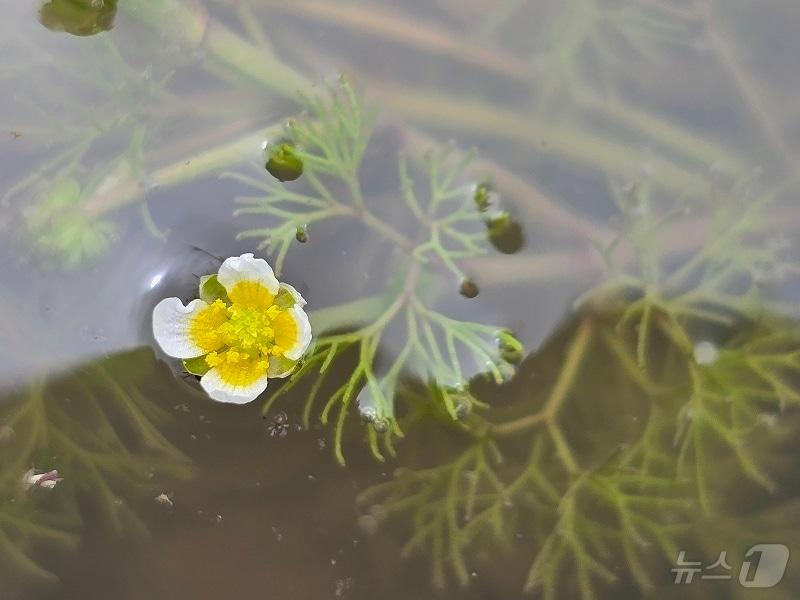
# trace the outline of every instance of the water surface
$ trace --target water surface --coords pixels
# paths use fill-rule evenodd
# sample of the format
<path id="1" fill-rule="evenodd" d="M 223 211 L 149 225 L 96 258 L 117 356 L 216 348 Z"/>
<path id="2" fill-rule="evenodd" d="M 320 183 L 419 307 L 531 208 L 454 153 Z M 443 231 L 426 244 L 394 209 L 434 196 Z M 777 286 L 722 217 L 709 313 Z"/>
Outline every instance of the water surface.
<path id="1" fill-rule="evenodd" d="M 0 3 L 0 249 L 0 390 L 0 578 L 5 598 L 388 598 L 647 597 L 750 598 L 753 591 L 737 582 L 744 552 L 759 542 L 795 547 L 798 499 L 796 468 L 800 375 L 798 322 L 797 182 L 800 142 L 796 64 L 800 10 L 789 0 L 666 3 L 643 0 L 369 2 L 183 0 L 20 3 Z M 378 318 L 361 301 L 404 289 L 413 291 L 424 310 L 514 333 L 525 348 L 521 364 L 503 363 L 509 382 L 490 382 L 485 361 L 460 348 L 461 378 L 435 364 L 408 364 L 402 374 L 396 412 L 406 437 L 393 440 L 399 454 L 375 460 L 355 402 L 345 408 L 344 467 L 336 463 L 334 427 L 319 422 L 319 402 L 304 430 L 303 413 L 313 380 L 299 383 L 263 416 L 264 397 L 242 408 L 212 403 L 151 340 L 150 311 L 164 297 L 194 298 L 198 276 L 215 272 L 222 258 L 253 251 L 271 261 L 308 300 L 311 315 L 338 331 L 351 331 Z M 233 214 L 239 197 L 263 198 L 272 188 L 315 195 L 308 171 L 295 182 L 279 184 L 264 169 L 263 141 L 278 139 L 287 120 L 316 122 L 308 97 L 328 102 L 342 75 L 378 118 L 355 180 L 365 204 L 385 228 L 366 222 L 360 208 L 306 226 L 307 241 L 259 248 L 262 238 L 237 233 L 281 225 L 263 214 Z M 421 199 L 431 161 L 452 141 L 450 167 L 474 147 L 478 154 L 452 186 L 491 184 L 494 210 L 508 211 L 512 227 L 504 244 L 486 239 L 476 207 L 480 253 L 458 260 L 457 272 L 433 254 L 424 262 L 409 251 L 429 234 L 405 202 L 397 157 L 405 155 Z M 673 583 L 678 550 L 709 566 L 726 550 L 732 579 Z M 382 337 L 374 366 L 384 370 L 410 343 L 401 318 Z M 322 405 L 356 369 L 355 352 L 338 359 L 318 395 Z M 469 390 L 480 403 L 454 421 L 443 407 L 442 391 Z M 23 490 L 19 483 L 27 469 L 58 470 L 63 480 L 52 489 Z M 800 588 L 793 554 L 784 579 L 762 597 L 793 598 Z M 347 181 L 334 178 L 329 190 L 344 204 L 355 201 Z M 289 422 L 286 436 L 270 435 L 281 410 Z M 432 533 L 407 552 L 403 548 L 427 523 Z M 696 353 L 701 341 L 721 352 L 708 362 Z M 463 296 L 462 275 L 477 285 L 477 297 Z"/>

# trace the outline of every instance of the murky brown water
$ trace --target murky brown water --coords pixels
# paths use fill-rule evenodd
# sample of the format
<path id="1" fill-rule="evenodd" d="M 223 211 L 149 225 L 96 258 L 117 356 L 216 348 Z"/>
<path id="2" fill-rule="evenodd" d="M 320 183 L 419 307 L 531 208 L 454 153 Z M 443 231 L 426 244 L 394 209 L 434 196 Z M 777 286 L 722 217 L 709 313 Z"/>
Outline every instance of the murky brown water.
<path id="1" fill-rule="evenodd" d="M 0 598 L 523 598 L 794 598 L 799 591 L 797 446 L 800 362 L 797 172 L 800 160 L 800 87 L 795 76 L 800 10 L 792 1 L 553 0 L 364 2 L 240 0 L 53 0 L 40 5 L 4 1 L 0 24 L 0 390 Z M 164 297 L 195 298 L 198 276 L 215 272 L 222 258 L 246 252 L 265 256 L 305 296 L 318 341 L 372 327 L 380 336 L 368 363 L 390 398 L 404 437 L 379 435 L 359 418 L 358 405 L 388 410 L 365 392 L 330 403 L 329 423 L 319 422 L 325 404 L 358 370 L 358 343 L 336 358 L 305 415 L 316 376 L 313 370 L 262 415 L 268 393 L 245 407 L 214 403 L 152 343 L 151 308 Z M 373 131 L 360 130 L 364 157 L 352 173 L 309 162 L 297 182 L 279 184 L 264 169 L 261 142 L 286 136 L 286 122 L 342 125 L 342 112 L 320 118 L 307 98 L 329 105 L 334 88 L 349 116 L 341 74 L 353 88 L 364 126 L 369 106 L 378 111 Z M 782 565 L 772 554 L 740 580 L 745 553 L 760 543 L 790 550 L 785 576 L 773 586 L 765 583 Z M 287 192 L 307 198 L 283 212 L 235 212 Z M 439 208 L 429 206 L 429 170 L 451 141 L 450 155 L 439 166 Z M 702 565 L 691 583 L 674 583 L 680 550 Z M 20 483 L 30 468 L 62 477 L 52 489 Z M 346 156 L 351 130 L 314 129 Z M 494 339 L 507 329 L 524 345 L 524 358 Z M 730 579 L 703 578 L 724 551 Z M 484 180 L 492 193 L 488 212 L 472 194 Z M 448 181 L 447 173 L 475 147 L 477 156 Z M 339 414 L 345 467 L 335 460 Z M 396 382 L 386 374 L 405 355 Z M 308 205 L 331 211 L 318 220 Z"/>

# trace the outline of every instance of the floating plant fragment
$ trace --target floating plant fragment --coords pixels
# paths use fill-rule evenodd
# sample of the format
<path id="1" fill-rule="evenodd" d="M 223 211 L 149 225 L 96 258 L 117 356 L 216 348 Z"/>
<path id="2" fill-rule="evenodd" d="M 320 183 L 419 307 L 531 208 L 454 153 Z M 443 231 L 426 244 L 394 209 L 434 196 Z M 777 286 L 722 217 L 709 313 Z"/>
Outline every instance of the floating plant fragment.
<path id="1" fill-rule="evenodd" d="M 210 397 L 216 401 L 240 404 L 252 401 L 266 389 L 268 378 L 285 377 L 291 373 L 311 341 L 311 328 L 303 307 L 306 301 L 292 286 L 278 282 L 269 263 L 248 253 L 226 259 L 216 275 L 201 278 L 199 297 L 186 305 L 178 298 L 167 298 L 158 303 L 153 311 L 153 335 L 165 354 L 183 360 L 184 367 L 189 373 L 199 376 L 201 385 Z"/>

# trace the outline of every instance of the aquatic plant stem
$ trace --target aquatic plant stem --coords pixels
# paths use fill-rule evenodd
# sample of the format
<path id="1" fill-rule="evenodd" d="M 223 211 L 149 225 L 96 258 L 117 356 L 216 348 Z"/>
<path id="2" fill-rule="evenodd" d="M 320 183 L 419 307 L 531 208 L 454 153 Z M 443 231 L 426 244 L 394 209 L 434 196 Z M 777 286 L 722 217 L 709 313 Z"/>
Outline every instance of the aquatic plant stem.
<path id="1" fill-rule="evenodd" d="M 384 82 L 372 81 L 369 88 L 380 100 L 382 105 L 408 118 L 435 128 L 443 128 L 516 142 L 542 155 L 554 155 L 599 171 L 623 174 L 635 173 L 647 162 L 651 180 L 665 189 L 676 193 L 704 189 L 706 178 L 667 160 L 654 156 L 645 158 L 639 149 L 596 135 L 584 128 L 563 123 L 558 124 L 522 117 L 512 110 L 444 95 L 441 91 L 412 90 Z"/>
<path id="2" fill-rule="evenodd" d="M 212 149 L 177 161 L 155 170 L 148 175 L 151 186 L 161 188 L 167 188 L 218 172 L 228 166 L 259 155 L 261 142 L 280 131 L 280 125 L 274 125 L 254 134 L 248 134 Z M 90 198 L 84 203 L 83 208 L 88 217 L 97 217 L 105 213 L 136 201 L 146 192 L 138 179 L 131 177 L 107 192 Z"/>
<path id="3" fill-rule="evenodd" d="M 581 102 L 588 109 L 597 113 L 606 120 L 615 122 L 631 131 L 644 133 L 657 145 L 666 149 L 674 156 L 705 167 L 721 165 L 728 171 L 734 173 L 745 173 L 749 167 L 742 158 L 721 143 L 717 143 L 707 136 L 702 136 L 673 122 L 669 119 L 650 111 L 644 110 L 616 96 L 612 101 L 587 89 L 582 92 Z"/>
<path id="4" fill-rule="evenodd" d="M 635 148 L 592 135 L 581 128 L 530 120 L 508 110 L 475 102 L 465 102 L 463 98 L 448 98 L 439 91 L 433 92 L 420 91 L 408 86 L 399 87 L 365 78 L 370 80 L 370 89 L 380 97 L 382 104 L 407 116 L 438 127 L 444 126 L 516 141 L 534 147 L 537 152 L 562 156 L 594 168 L 621 173 L 633 172 L 642 162 L 641 153 Z M 178 3 L 189 22 L 184 25 L 186 39 L 202 46 L 212 57 L 287 97 L 297 97 L 297 93 L 310 94 L 312 85 L 273 57 L 265 58 L 263 48 L 247 42 L 209 16 L 194 14 L 184 3 Z M 701 188 L 704 182 L 702 178 L 666 160 L 651 156 L 652 178 L 667 189 L 680 192 Z M 138 9 L 135 13 L 155 26 L 159 24 L 158 11 Z"/>
<path id="5" fill-rule="evenodd" d="M 564 440 L 555 422 L 560 409 L 566 399 L 579 371 L 591 341 L 594 326 L 590 317 L 584 317 L 575 334 L 566 353 L 566 358 L 551 392 L 541 409 L 533 414 L 503 423 L 494 424 L 489 427 L 490 434 L 503 437 L 516 435 L 544 423 L 548 426 L 556 444 L 560 449 Z M 567 460 L 569 464 L 574 464 L 574 460 Z"/>
<path id="6" fill-rule="evenodd" d="M 334 24 L 358 35 L 373 35 L 383 43 L 389 40 L 402 44 L 414 50 L 422 50 L 460 62 L 476 66 L 517 81 L 528 82 L 533 79 L 533 69 L 528 62 L 511 53 L 462 40 L 448 30 L 417 19 L 413 19 L 405 12 L 383 7 L 353 4 L 342 2 L 333 3 L 310 0 L 302 2 L 290 2 L 271 0 L 266 8 L 270 15 L 281 12 L 319 21 L 327 25 Z"/>
<path id="7" fill-rule="evenodd" d="M 259 45 L 245 40 L 222 23 L 208 14 L 202 4 L 185 0 L 131 0 L 120 4 L 120 8 L 155 29 L 170 34 L 178 33 L 179 41 L 191 48 L 204 50 L 210 59 L 218 61 L 289 99 L 295 100 L 300 93 L 307 94 L 312 92 L 312 83 Z"/>
<path id="8" fill-rule="evenodd" d="M 368 320 L 372 320 L 388 306 L 386 295 L 376 295 L 344 304 L 326 308 L 308 311 L 308 316 L 312 324 L 313 329 L 320 334 Z"/>

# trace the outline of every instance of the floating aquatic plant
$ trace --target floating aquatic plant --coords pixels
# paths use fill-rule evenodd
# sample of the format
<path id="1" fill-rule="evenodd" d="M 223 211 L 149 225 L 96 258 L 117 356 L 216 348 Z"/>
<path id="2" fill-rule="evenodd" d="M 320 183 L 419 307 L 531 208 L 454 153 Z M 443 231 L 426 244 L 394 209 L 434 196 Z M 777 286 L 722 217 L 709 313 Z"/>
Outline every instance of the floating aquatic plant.
<path id="1" fill-rule="evenodd" d="M 305 352 L 311 340 L 311 327 L 303 309 L 306 302 L 292 286 L 278 281 L 268 263 L 250 253 L 224 260 L 217 274 L 204 277 L 200 280 L 199 297 L 186 305 L 178 298 L 167 298 L 159 302 L 153 310 L 152 324 L 154 337 L 167 355 L 182 359 L 187 372 L 200 377 L 200 384 L 209 396 L 216 401 L 241 404 L 254 400 L 266 389 L 269 378 L 287 377 Z"/>
<path id="2" fill-rule="evenodd" d="M 305 99 L 312 113 L 305 118 L 290 121 L 285 132 L 294 145 L 294 153 L 303 162 L 305 187 L 297 190 L 237 173 L 227 175 L 259 190 L 261 194 L 238 199 L 245 206 L 234 213 L 251 221 L 262 215 L 267 219 L 266 226 L 243 231 L 241 238 L 264 238 L 259 247 L 275 254 L 276 270 L 281 270 L 299 228 L 311 228 L 333 217 L 350 219 L 381 235 L 385 245 L 395 248 L 398 258 L 391 277 L 386 277 L 385 290 L 370 305 L 369 312 L 351 314 L 355 322 L 364 324 L 352 331 L 338 332 L 323 328 L 299 368 L 270 399 L 264 410 L 303 380 L 314 381 L 305 401 L 304 419 L 307 426 L 316 401 L 322 402 L 319 417 L 324 424 L 334 420 L 334 451 L 339 462 L 344 462 L 342 439 L 344 423 L 356 404 L 367 426 L 368 441 L 373 454 L 381 460 L 385 452 L 394 453 L 393 436 L 402 436 L 397 417 L 398 383 L 408 375 L 437 383 L 442 393 L 437 397 L 453 420 L 460 418 L 460 403 L 475 404 L 468 390 L 468 379 L 482 370 L 496 382 L 504 381 L 514 370 L 500 349 L 519 346 L 512 333 L 500 327 L 453 318 L 433 307 L 432 298 L 443 283 L 457 289 L 451 281 L 470 282 L 458 262 L 489 252 L 486 225 L 474 199 L 475 183 L 464 176 L 472 154 L 455 157 L 453 146 L 432 150 L 414 159 L 424 185 L 413 177 L 408 155 L 398 154 L 398 186 L 393 211 L 404 207 L 405 215 L 391 219 L 407 219 L 414 233 L 410 235 L 390 224 L 383 206 L 362 192 L 360 166 L 373 131 L 374 111 L 364 108 L 348 83 L 343 82 L 326 97 Z M 320 398 L 320 390 L 334 367 L 346 359 L 352 349 L 357 361 L 345 380 L 339 382 L 326 398 Z M 389 330 L 394 339 L 402 339 L 402 349 L 379 367 L 377 355 Z M 477 287 L 473 282 L 465 296 L 477 296 Z"/>

